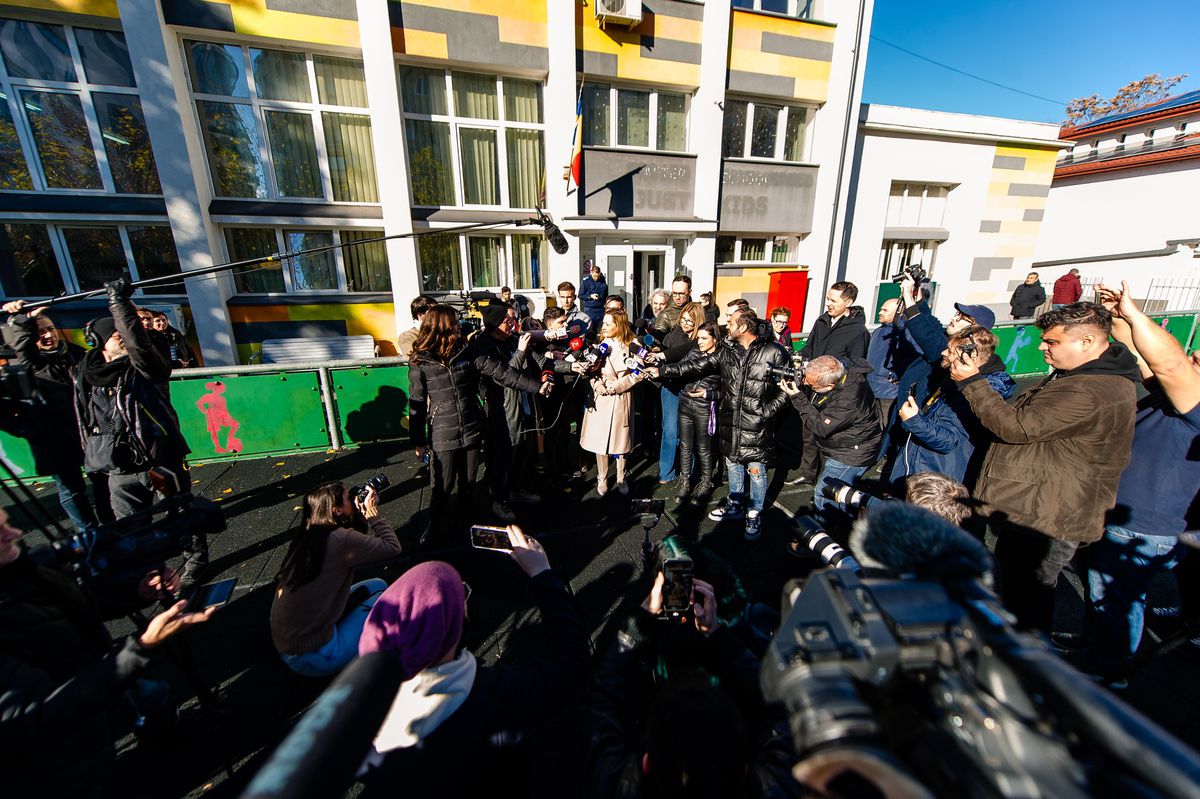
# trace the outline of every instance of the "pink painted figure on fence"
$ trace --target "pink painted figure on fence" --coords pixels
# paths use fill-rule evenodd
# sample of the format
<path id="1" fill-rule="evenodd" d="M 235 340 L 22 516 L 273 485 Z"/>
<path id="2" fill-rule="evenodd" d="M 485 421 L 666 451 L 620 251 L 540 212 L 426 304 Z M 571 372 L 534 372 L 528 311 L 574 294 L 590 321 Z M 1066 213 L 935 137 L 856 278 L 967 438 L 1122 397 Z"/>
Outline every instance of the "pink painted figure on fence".
<path id="1" fill-rule="evenodd" d="M 235 435 L 241 424 L 229 414 L 225 397 L 222 396 L 225 390 L 225 385 L 217 380 L 204 385 L 210 392 L 197 400 L 196 406 L 206 416 L 207 428 L 217 453 L 234 453 L 243 451 L 243 443 Z M 228 428 L 225 446 L 220 443 L 220 432 L 224 428 Z"/>

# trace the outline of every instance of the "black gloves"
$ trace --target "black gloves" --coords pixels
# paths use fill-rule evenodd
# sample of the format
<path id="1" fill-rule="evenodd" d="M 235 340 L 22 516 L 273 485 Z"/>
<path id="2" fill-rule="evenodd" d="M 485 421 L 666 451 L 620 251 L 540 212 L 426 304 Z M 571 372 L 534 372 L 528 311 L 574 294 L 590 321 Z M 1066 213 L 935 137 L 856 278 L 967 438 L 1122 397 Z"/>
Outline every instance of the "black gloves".
<path id="1" fill-rule="evenodd" d="M 114 300 L 131 298 L 133 292 L 133 288 L 132 284 L 127 277 L 121 277 L 107 282 L 103 285 L 107 291 L 110 301 Z"/>

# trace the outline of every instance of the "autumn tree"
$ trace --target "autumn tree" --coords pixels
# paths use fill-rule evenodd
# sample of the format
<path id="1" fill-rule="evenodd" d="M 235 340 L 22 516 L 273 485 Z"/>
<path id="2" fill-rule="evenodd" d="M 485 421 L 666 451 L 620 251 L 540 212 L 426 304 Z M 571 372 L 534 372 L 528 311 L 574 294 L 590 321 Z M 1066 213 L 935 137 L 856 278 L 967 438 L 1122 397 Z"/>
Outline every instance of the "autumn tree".
<path id="1" fill-rule="evenodd" d="M 1132 110 L 1161 100 L 1167 97 L 1170 90 L 1188 77 L 1187 73 L 1165 78 L 1161 77 L 1158 73 L 1152 73 L 1119 89 L 1111 98 L 1105 99 L 1096 94 L 1083 98 L 1077 98 L 1066 105 L 1067 120 L 1065 124 L 1071 126 L 1083 124 L 1108 115 Z"/>

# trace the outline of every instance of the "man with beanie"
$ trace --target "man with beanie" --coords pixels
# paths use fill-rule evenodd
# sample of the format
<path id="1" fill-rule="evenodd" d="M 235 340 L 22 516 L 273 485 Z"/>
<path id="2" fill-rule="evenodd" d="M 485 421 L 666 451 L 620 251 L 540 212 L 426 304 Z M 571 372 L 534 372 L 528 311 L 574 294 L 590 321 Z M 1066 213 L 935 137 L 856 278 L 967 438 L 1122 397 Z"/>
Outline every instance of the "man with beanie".
<path id="1" fill-rule="evenodd" d="M 434 560 L 411 568 L 383 593 L 372 609 L 360 640 L 360 655 L 381 652 L 396 657 L 405 675 L 360 773 L 366 796 L 467 796 L 492 794 L 502 784 L 510 795 L 528 795 L 519 783 L 528 777 L 528 759 L 520 747 L 531 732 L 546 722 L 583 681 L 588 669 L 589 653 L 586 629 L 561 576 L 552 570 L 542 546 L 515 526 L 508 527 L 512 558 L 528 576 L 547 639 L 541 654 L 516 665 L 485 666 L 460 646 L 470 590 L 452 565 Z"/>
<path id="2" fill-rule="evenodd" d="M 84 452 L 85 470 L 106 475 L 113 511 L 118 520 L 147 509 L 155 504 L 156 495 L 191 491 L 184 460 L 190 450 L 183 437 L 166 388 L 172 368 L 152 343 L 129 298 L 133 291 L 129 282 L 123 278 L 106 283 L 111 315 L 90 322 L 89 350 L 78 365 L 75 389 L 75 403 Z M 194 536 L 184 571 L 185 586 L 197 582 L 199 570 L 207 564 L 207 539 L 202 533 Z"/>

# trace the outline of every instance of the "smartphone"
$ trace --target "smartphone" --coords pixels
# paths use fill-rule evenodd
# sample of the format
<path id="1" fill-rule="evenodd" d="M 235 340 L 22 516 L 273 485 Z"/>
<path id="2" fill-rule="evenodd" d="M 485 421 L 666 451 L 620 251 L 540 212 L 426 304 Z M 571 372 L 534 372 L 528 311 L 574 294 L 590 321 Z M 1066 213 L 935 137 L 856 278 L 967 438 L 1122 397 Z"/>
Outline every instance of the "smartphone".
<path id="1" fill-rule="evenodd" d="M 222 607 L 231 600 L 234 589 L 238 581 L 238 578 L 229 578 L 203 586 L 196 590 L 189 602 L 188 612 L 199 612 L 211 607 Z"/>
<path id="2" fill-rule="evenodd" d="M 481 549 L 505 552 L 512 552 L 513 548 L 511 539 L 507 528 L 482 525 L 473 525 L 470 529 L 470 538 L 472 547 Z"/>
<path id="3" fill-rule="evenodd" d="M 914 383 L 910 385 L 906 396 L 911 397 L 916 401 L 916 390 L 918 384 L 914 382 Z"/>
<path id="4" fill-rule="evenodd" d="M 636 513 L 647 514 L 662 515 L 665 510 L 665 500 L 661 499 L 632 499 L 630 502 L 632 511 Z"/>
<path id="5" fill-rule="evenodd" d="M 693 588 L 693 563 L 691 559 L 685 558 L 674 558 L 665 561 L 663 567 L 664 580 L 663 591 L 663 613 L 666 618 L 678 618 L 687 614 L 691 611 L 691 604 Z"/>

